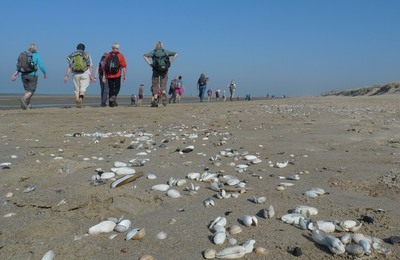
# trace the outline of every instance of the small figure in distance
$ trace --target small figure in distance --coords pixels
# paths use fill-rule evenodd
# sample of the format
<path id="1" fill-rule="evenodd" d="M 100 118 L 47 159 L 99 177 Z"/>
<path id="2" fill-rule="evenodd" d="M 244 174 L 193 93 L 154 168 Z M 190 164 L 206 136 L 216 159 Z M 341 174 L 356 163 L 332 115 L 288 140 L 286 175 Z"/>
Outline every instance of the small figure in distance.
<path id="1" fill-rule="evenodd" d="M 137 97 L 136 94 L 132 94 L 131 97 L 131 106 L 135 106 L 136 104 Z"/>
<path id="2" fill-rule="evenodd" d="M 103 79 L 104 72 L 103 70 L 105 62 L 105 58 L 107 53 L 104 53 L 101 58 L 97 66 L 95 73 L 94 79 L 96 80 L 98 76 L 101 90 L 101 107 L 107 107 L 108 97 L 109 99 L 109 92 L 108 83 L 106 80 L 105 82 L 101 79 Z"/>
<path id="3" fill-rule="evenodd" d="M 230 101 L 233 101 L 234 95 L 235 89 L 236 91 L 236 86 L 233 80 L 232 79 L 228 87 L 230 92 Z"/>
<path id="4" fill-rule="evenodd" d="M 216 97 L 216 101 L 219 101 L 220 95 L 220 90 L 221 89 L 217 88 L 215 93 Z"/>
<path id="5" fill-rule="evenodd" d="M 197 84 L 197 89 L 199 93 L 200 102 L 203 102 L 204 96 L 207 88 L 207 84 L 209 79 L 202 73 L 199 78 Z"/>
<path id="6" fill-rule="evenodd" d="M 183 96 L 184 91 L 184 87 L 183 83 L 182 76 L 179 76 L 178 79 L 175 91 L 176 99 L 178 103 L 180 103 L 181 99 L 182 94 Z"/>
<path id="7" fill-rule="evenodd" d="M 85 50 L 85 44 L 79 43 L 76 48 L 76 51 L 72 52 L 67 58 L 68 65 L 64 79 L 64 82 L 67 84 L 70 73 L 74 74 L 72 77 L 74 85 L 74 89 L 76 105 L 77 108 L 82 108 L 83 104 L 83 100 L 87 89 L 91 81 L 93 81 L 92 72 L 92 61 L 90 56 Z"/>
<path id="8" fill-rule="evenodd" d="M 144 96 L 144 84 L 140 84 L 139 87 L 138 91 L 138 95 L 137 106 L 141 106 L 142 104 L 142 103 Z"/>
<path id="9" fill-rule="evenodd" d="M 38 46 L 33 43 L 29 45 L 28 50 L 21 53 L 18 58 L 17 69 L 13 74 L 11 78 L 12 81 L 15 81 L 19 73 L 21 73 L 21 78 L 25 92 L 23 97 L 20 100 L 20 105 L 23 110 L 31 109 L 31 99 L 35 92 L 37 87 L 38 79 L 38 72 L 37 74 L 38 66 L 44 75 L 44 79 L 48 78 L 46 70 L 43 64 L 40 56 L 37 52 Z"/>
<path id="10" fill-rule="evenodd" d="M 166 86 L 168 79 L 168 71 L 171 64 L 177 57 L 177 53 L 172 51 L 165 50 L 162 42 L 158 41 L 152 51 L 143 55 L 144 59 L 149 66 L 152 67 L 152 85 L 151 89 L 153 90 L 152 94 L 152 98 L 151 107 L 156 107 L 159 105 L 155 103 L 158 102 L 158 87 L 159 85 L 161 90 L 162 96 L 162 102 L 165 107 L 168 103 L 166 92 Z M 150 63 L 150 57 L 153 60 Z M 171 59 L 168 57 L 172 57 Z"/>
<path id="11" fill-rule="evenodd" d="M 207 92 L 208 98 L 208 102 L 212 101 L 212 98 L 213 92 L 212 88 L 209 88 Z"/>

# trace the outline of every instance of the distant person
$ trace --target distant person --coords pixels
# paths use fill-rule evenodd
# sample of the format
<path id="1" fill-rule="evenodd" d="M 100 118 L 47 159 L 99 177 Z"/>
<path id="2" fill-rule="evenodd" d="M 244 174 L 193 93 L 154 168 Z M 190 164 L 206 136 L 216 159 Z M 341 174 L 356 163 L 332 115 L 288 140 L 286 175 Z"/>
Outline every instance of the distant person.
<path id="1" fill-rule="evenodd" d="M 221 89 L 217 88 L 215 94 L 216 97 L 216 101 L 219 101 L 220 97 L 220 90 Z"/>
<path id="2" fill-rule="evenodd" d="M 184 87 L 183 83 L 182 76 L 179 76 L 178 79 L 175 90 L 176 101 L 179 103 L 180 103 L 181 99 L 182 94 L 183 96 L 184 91 Z"/>
<path id="3" fill-rule="evenodd" d="M 139 86 L 138 93 L 138 97 L 137 106 L 141 106 L 142 104 L 142 103 L 144 96 L 144 84 L 140 84 Z"/>
<path id="4" fill-rule="evenodd" d="M 176 92 L 175 94 L 176 87 L 179 81 L 179 77 L 177 76 L 175 76 L 173 80 L 171 80 L 168 93 L 170 95 L 169 102 L 169 103 L 173 102 L 174 104 L 176 101 Z"/>
<path id="5" fill-rule="evenodd" d="M 39 67 L 44 75 L 44 79 L 48 78 L 47 77 L 47 73 L 40 56 L 37 52 L 38 46 L 33 43 L 29 45 L 28 49 L 20 54 L 18 58 L 17 67 L 16 71 L 12 74 L 11 80 L 15 81 L 19 73 L 21 73 L 21 78 L 25 92 L 24 96 L 20 100 L 20 105 L 23 110 L 31 109 L 31 99 L 35 92 L 37 87 L 38 79 L 38 75 L 37 71 Z"/>
<path id="6" fill-rule="evenodd" d="M 223 102 L 227 101 L 226 100 L 226 92 L 227 91 L 223 90 L 222 99 Z"/>
<path id="7" fill-rule="evenodd" d="M 76 48 L 76 51 L 72 52 L 67 58 L 68 65 L 64 79 L 64 82 L 67 83 L 69 78 L 69 74 L 71 73 L 73 74 L 72 78 L 74 85 L 74 89 L 76 104 L 76 108 L 82 108 L 83 104 L 83 100 L 87 89 L 91 81 L 93 81 L 92 72 L 92 61 L 90 56 L 85 50 L 85 44 L 79 43 Z"/>
<path id="8" fill-rule="evenodd" d="M 136 104 L 137 97 L 136 94 L 132 94 L 131 97 L 131 106 L 135 106 Z"/>
<path id="9" fill-rule="evenodd" d="M 234 95 L 236 89 L 236 85 L 233 80 L 232 80 L 229 85 L 228 87 L 230 92 L 230 101 L 233 101 Z"/>
<path id="10" fill-rule="evenodd" d="M 105 82 L 101 79 L 103 79 L 104 72 L 103 70 L 105 62 L 105 58 L 107 53 L 104 53 L 101 58 L 97 66 L 95 73 L 94 79 L 97 79 L 98 76 L 100 84 L 101 90 L 101 107 L 107 107 L 107 103 L 109 96 L 109 92 L 108 83 L 106 80 Z"/>
<path id="11" fill-rule="evenodd" d="M 208 102 L 213 101 L 211 100 L 212 98 L 213 92 L 212 88 L 209 88 L 207 92 L 208 98 Z"/>
<path id="12" fill-rule="evenodd" d="M 208 78 L 202 73 L 199 78 L 197 83 L 197 87 L 199 94 L 200 102 L 203 102 L 204 96 L 206 91 L 208 80 Z"/>
<path id="13" fill-rule="evenodd" d="M 127 72 L 127 64 L 125 58 L 123 54 L 119 52 L 120 44 L 115 42 L 112 45 L 112 51 L 106 54 L 105 59 L 103 79 L 102 78 L 103 82 L 108 82 L 109 92 L 109 106 L 114 107 L 118 106 L 117 99 L 121 86 L 121 76 L 124 82 L 125 81 Z"/>
<path id="14" fill-rule="evenodd" d="M 165 50 L 162 42 L 158 41 L 155 46 L 155 47 L 151 52 L 144 54 L 144 58 L 146 62 L 152 69 L 152 99 L 151 106 L 155 108 L 158 101 L 158 86 L 160 86 L 162 97 L 162 102 L 164 106 L 167 105 L 166 85 L 168 80 L 168 70 L 171 63 L 177 58 L 177 53 L 172 51 Z M 152 62 L 148 59 L 151 58 Z"/>

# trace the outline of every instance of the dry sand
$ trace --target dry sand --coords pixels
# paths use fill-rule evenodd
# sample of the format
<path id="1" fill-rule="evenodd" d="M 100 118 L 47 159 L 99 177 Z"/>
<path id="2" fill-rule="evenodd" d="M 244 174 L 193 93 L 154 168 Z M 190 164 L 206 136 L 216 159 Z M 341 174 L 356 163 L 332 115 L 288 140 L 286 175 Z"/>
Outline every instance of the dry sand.
<path id="1" fill-rule="evenodd" d="M 158 259 L 203 259 L 202 251 L 209 248 L 220 250 L 229 245 L 214 245 L 208 225 L 218 216 L 225 216 L 229 226 L 240 225 L 244 230 L 235 237 L 240 244 L 251 238 L 256 241 L 255 245 L 268 249 L 268 255 L 245 254 L 244 259 L 352 259 L 348 254 L 333 256 L 326 247 L 316 245 L 310 237 L 311 232 L 282 222 L 279 218 L 300 203 L 318 208 L 319 212 L 312 220 L 332 220 L 359 219 L 366 215 L 374 218 L 374 224 L 364 224 L 358 232 L 384 239 L 384 246 L 392 250 L 392 255 L 384 256 L 375 253 L 372 258 L 400 259 L 400 245 L 388 243 L 388 237 L 400 235 L 400 205 L 399 201 L 400 183 L 400 120 L 399 98 L 396 94 L 377 97 L 355 97 L 299 98 L 242 102 L 175 104 L 157 108 L 120 106 L 115 108 L 86 107 L 82 109 L 72 108 L 40 108 L 27 111 L 16 109 L 0 111 L 0 163 L 11 162 L 11 167 L 0 169 L 1 187 L 0 259 L 39 259 L 49 250 L 54 250 L 57 259 L 138 259 L 147 253 Z M 175 187 L 183 196 L 175 199 L 167 197 L 164 192 L 150 190 L 153 185 L 167 182 L 170 177 L 185 178 L 189 172 L 206 172 L 236 175 L 252 189 L 236 198 L 222 199 L 214 198 L 215 206 L 206 208 L 202 201 L 217 194 L 208 188 L 208 183 L 192 181 L 181 187 Z M 110 188 L 111 181 L 104 185 L 92 186 L 90 181 L 97 167 L 109 172 L 115 161 L 129 162 L 133 158 L 149 158 L 143 167 L 135 167 L 137 172 L 154 173 L 158 179 L 152 180 L 144 178 L 115 189 Z M 122 217 L 132 220 L 132 227 L 145 227 L 147 234 L 142 241 L 124 241 L 125 234 L 119 234 L 113 239 L 109 239 L 110 234 L 84 236 L 90 227 L 109 217 Z M 247 152 L 262 159 L 262 163 L 250 165 L 246 172 L 238 173 L 232 164 L 246 163 L 242 156 L 220 158 L 221 166 L 215 166 L 210 158 L 226 149 L 232 149 L 240 154 Z M 273 219 L 265 219 L 258 216 L 258 227 L 244 227 L 239 220 L 244 215 L 256 215 L 271 204 L 277 213 Z M 147 149 L 126 149 L 142 132 L 153 134 L 154 146 Z M 276 186 L 282 181 L 276 176 L 288 176 L 305 171 L 309 171 L 285 191 L 277 191 Z M 319 187 L 330 193 L 315 198 L 306 198 L 303 193 L 313 187 Z M 192 196 L 183 189 L 192 183 L 201 187 L 198 193 Z M 289 160 L 289 165 L 281 169 L 269 167 L 268 161 L 274 163 Z M 267 196 L 265 204 L 252 203 L 252 196 Z M 195 147 L 193 152 L 181 154 L 175 151 L 190 145 Z M 299 246 L 304 254 L 299 257 L 293 256 L 290 251 Z M 155 239 L 160 230 L 169 234 L 165 240 Z M 109 137 L 95 138 L 94 133 L 110 133 Z M 37 189 L 28 193 L 22 192 L 33 184 Z M 169 140 L 164 147 L 159 147 L 163 139 Z M 12 198 L 5 198 L 8 192 L 13 192 Z M 135 155 L 147 151 L 147 156 Z M 10 213 L 16 213 L 9 217 L 2 217 Z M 333 236 L 340 236 L 341 232 L 335 232 Z"/>

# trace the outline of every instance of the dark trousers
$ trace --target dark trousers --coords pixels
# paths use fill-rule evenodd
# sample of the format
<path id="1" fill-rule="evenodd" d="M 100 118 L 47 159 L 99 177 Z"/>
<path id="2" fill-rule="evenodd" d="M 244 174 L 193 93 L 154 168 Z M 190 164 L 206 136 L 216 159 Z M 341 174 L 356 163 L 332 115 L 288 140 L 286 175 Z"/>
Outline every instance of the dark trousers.
<path id="1" fill-rule="evenodd" d="M 119 78 L 108 78 L 109 96 L 111 98 L 116 98 L 118 95 L 120 90 L 121 84 L 121 77 L 117 77 Z"/>
<path id="2" fill-rule="evenodd" d="M 102 75 L 99 75 L 99 79 L 101 90 L 101 106 L 107 106 L 107 102 L 109 95 L 108 81 L 105 82 L 105 84 L 102 80 Z"/>

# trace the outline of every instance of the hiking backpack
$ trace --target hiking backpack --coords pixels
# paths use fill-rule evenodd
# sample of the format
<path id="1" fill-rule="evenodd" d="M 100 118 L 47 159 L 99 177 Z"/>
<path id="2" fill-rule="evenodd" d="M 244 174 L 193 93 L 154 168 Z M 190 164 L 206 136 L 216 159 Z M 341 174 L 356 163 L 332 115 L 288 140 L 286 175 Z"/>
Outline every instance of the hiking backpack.
<path id="1" fill-rule="evenodd" d="M 90 65 L 90 62 L 88 54 L 85 52 L 79 50 L 74 52 L 68 57 L 68 58 L 70 65 L 71 68 L 74 73 L 82 73 L 86 71 Z"/>
<path id="2" fill-rule="evenodd" d="M 38 70 L 37 65 L 35 64 L 33 60 L 33 56 L 32 52 L 29 51 L 25 51 L 19 54 L 17 65 L 17 71 L 23 73 L 28 73 L 33 72 Z"/>
<path id="3" fill-rule="evenodd" d="M 105 71 L 107 75 L 114 75 L 118 73 L 120 69 L 121 65 L 118 56 L 119 52 L 110 52 L 108 58 L 107 57 L 105 67 Z"/>
<path id="4" fill-rule="evenodd" d="M 154 69 L 160 72 L 164 72 L 168 70 L 170 66 L 170 61 L 168 55 L 165 53 L 164 49 L 155 49 L 153 53 L 153 69 Z"/>
<path id="5" fill-rule="evenodd" d="M 203 86 L 207 84 L 207 78 L 203 75 L 202 75 L 199 80 L 200 87 L 201 86 Z"/>

